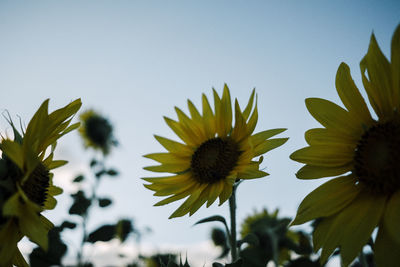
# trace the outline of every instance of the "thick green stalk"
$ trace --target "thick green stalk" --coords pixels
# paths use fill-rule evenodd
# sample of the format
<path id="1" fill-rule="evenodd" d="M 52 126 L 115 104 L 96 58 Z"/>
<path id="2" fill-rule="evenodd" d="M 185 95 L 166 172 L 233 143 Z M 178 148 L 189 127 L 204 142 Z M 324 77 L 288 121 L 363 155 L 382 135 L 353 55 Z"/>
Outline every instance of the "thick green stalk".
<path id="1" fill-rule="evenodd" d="M 230 215 L 231 228 L 230 231 L 230 240 L 231 250 L 232 262 L 235 262 L 238 258 L 237 242 L 236 231 L 236 189 L 237 185 L 235 184 L 233 187 L 232 194 L 229 199 Z"/>

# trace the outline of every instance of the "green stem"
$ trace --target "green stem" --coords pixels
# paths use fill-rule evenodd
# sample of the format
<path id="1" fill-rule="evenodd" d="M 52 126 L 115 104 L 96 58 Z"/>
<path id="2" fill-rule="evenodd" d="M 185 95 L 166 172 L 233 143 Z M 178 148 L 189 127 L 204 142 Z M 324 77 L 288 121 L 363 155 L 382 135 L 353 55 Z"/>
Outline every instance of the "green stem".
<path id="1" fill-rule="evenodd" d="M 231 228 L 230 231 L 230 240 L 231 250 L 232 262 L 235 262 L 238 258 L 237 242 L 236 233 L 236 189 L 237 185 L 235 184 L 233 187 L 232 194 L 229 199 L 230 215 Z"/>

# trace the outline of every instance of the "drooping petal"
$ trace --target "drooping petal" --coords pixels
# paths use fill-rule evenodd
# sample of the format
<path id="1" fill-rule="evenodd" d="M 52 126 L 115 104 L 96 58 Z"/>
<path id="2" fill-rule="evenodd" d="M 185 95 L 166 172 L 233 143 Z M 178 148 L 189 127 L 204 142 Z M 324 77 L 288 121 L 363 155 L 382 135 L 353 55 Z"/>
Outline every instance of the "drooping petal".
<path id="1" fill-rule="evenodd" d="M 303 224 L 304 223 L 317 218 L 330 216 L 342 210 L 356 198 L 360 191 L 359 187 L 355 183 L 354 177 L 348 176 L 336 178 L 325 183 L 310 193 L 301 203 L 298 209 L 297 214 L 292 224 L 293 225 Z"/>

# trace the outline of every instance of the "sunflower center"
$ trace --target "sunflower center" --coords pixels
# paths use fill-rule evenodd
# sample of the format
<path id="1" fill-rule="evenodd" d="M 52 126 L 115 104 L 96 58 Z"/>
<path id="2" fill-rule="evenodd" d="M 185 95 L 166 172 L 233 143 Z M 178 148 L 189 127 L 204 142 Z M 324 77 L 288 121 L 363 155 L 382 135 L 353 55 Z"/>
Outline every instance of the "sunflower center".
<path id="1" fill-rule="evenodd" d="M 44 203 L 47 197 L 47 192 L 49 185 L 50 179 L 50 175 L 48 170 L 43 164 L 39 163 L 23 185 L 22 188 L 25 193 L 30 200 L 41 206 L 44 206 Z"/>
<path id="2" fill-rule="evenodd" d="M 218 137 L 208 140 L 199 146 L 199 147 L 194 153 L 191 160 L 191 168 L 194 178 L 200 183 L 206 183 L 211 184 L 219 181 L 227 177 L 234 168 L 238 160 L 240 153 L 238 146 L 232 139 L 228 138 L 223 139 Z"/>
<path id="3" fill-rule="evenodd" d="M 389 195 L 400 189 L 400 123 L 391 121 L 389 122 L 378 124 L 368 129 L 361 138 L 356 148 L 354 159 L 354 171 L 359 182 L 365 186 L 371 193 Z"/>
<path id="4" fill-rule="evenodd" d="M 112 132 L 112 127 L 109 122 L 105 119 L 101 117 L 97 116 L 91 116 L 86 122 L 86 132 L 91 141 L 92 141 L 97 145 L 101 146 L 105 146 L 107 143 L 109 139 Z"/>

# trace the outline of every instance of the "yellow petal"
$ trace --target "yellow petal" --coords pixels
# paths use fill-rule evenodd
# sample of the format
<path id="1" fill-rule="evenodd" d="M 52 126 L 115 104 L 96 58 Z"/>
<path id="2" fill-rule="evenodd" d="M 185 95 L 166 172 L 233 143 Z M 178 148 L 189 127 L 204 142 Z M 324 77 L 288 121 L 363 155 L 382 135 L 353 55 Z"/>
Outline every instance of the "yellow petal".
<path id="1" fill-rule="evenodd" d="M 337 144 L 343 144 L 350 145 L 356 147 L 359 137 L 360 136 L 352 136 L 348 135 L 338 132 L 333 129 L 321 128 L 313 128 L 315 129 L 310 129 L 306 131 L 305 135 L 305 139 L 308 144 L 310 145 Z"/>
<path id="2" fill-rule="evenodd" d="M 18 241 L 22 238 L 22 236 L 19 231 L 18 226 L 15 219 L 8 219 L 2 226 L 0 232 L 0 238 L 1 242 L 0 249 L 0 266 L 12 266 L 11 264 L 12 260 L 18 249 L 17 246 Z"/>
<path id="3" fill-rule="evenodd" d="M 181 174 L 172 176 L 160 177 L 155 177 L 141 178 L 144 180 L 148 182 L 154 183 L 167 184 L 178 184 L 183 183 L 189 181 L 190 177 L 191 176 L 187 173 L 183 174 Z"/>
<path id="4" fill-rule="evenodd" d="M 39 211 L 41 210 L 35 204 L 28 201 L 21 200 L 19 194 L 15 194 L 4 204 L 3 215 L 11 215 L 17 216 L 20 228 L 22 233 L 27 236 L 34 242 L 40 246 L 47 251 L 48 245 L 47 235 L 49 228 L 41 222 Z"/>
<path id="5" fill-rule="evenodd" d="M 216 184 L 210 185 L 208 186 L 211 187 L 210 193 L 207 204 L 207 208 L 215 202 L 215 201 L 221 193 L 223 189 L 224 185 L 224 182 L 222 181 L 218 182 L 214 183 Z"/>
<path id="6" fill-rule="evenodd" d="M 362 80 L 372 106 L 379 118 L 387 118 L 392 116 L 394 106 L 392 101 L 393 97 L 393 93 L 391 83 L 391 69 L 390 64 L 380 49 L 373 33 L 372 34 L 368 51 L 366 55 L 360 63 L 360 65 L 362 76 Z M 368 74 L 368 79 L 365 74 L 366 70 Z"/>
<path id="7" fill-rule="evenodd" d="M 210 105 L 206 96 L 203 93 L 202 98 L 202 108 L 203 116 L 204 124 L 203 122 L 204 127 L 204 131 L 205 131 L 208 138 L 212 138 L 215 136 L 216 130 L 215 131 L 216 124 L 214 115 Z"/>
<path id="8" fill-rule="evenodd" d="M 252 92 L 247 105 L 246 106 L 246 107 L 243 112 L 243 116 L 247 122 L 247 120 L 251 112 L 253 105 L 255 94 L 255 87 L 252 91 Z"/>
<path id="9" fill-rule="evenodd" d="M 189 157 L 182 157 L 179 155 L 172 153 L 151 153 L 153 154 L 149 154 L 142 156 L 153 160 L 154 160 L 158 162 L 166 164 L 175 163 L 183 164 L 189 161 L 190 163 L 191 158 Z"/>
<path id="10" fill-rule="evenodd" d="M 368 194 L 364 193 L 360 193 L 354 201 L 337 214 L 327 218 L 327 222 L 329 223 L 329 227 L 325 227 L 324 224 L 325 218 L 321 224 L 321 228 L 318 225 L 314 233 L 318 236 L 324 236 L 322 244 L 321 262 L 325 262 L 332 253 L 336 247 L 341 247 L 341 253 L 342 265 L 346 266 L 351 263 L 360 252 L 362 248 L 367 242 L 371 235 L 374 229 L 378 225 L 384 210 L 385 197 L 372 197 Z M 322 229 L 326 233 L 319 233 Z"/>
<path id="11" fill-rule="evenodd" d="M 252 179 L 261 178 L 269 175 L 269 174 L 265 172 L 260 170 L 256 170 L 248 169 L 249 170 L 245 170 L 239 173 L 238 176 L 239 179 Z"/>
<path id="12" fill-rule="evenodd" d="M 345 176 L 343 177 L 335 178 L 325 183 L 310 193 L 301 203 L 298 209 L 296 217 L 292 223 L 294 225 L 302 224 L 308 221 L 322 217 L 327 217 L 341 211 L 344 208 L 353 201 L 360 191 L 359 187 L 355 185 L 355 180 L 353 177 Z"/>
<path id="13" fill-rule="evenodd" d="M 190 167 L 190 163 L 191 162 L 187 161 L 184 163 L 179 163 L 175 164 L 171 163 L 169 164 L 165 164 L 154 166 L 149 166 L 142 168 L 149 171 L 157 172 L 179 173 L 189 169 Z"/>
<path id="14" fill-rule="evenodd" d="M 57 201 L 53 196 L 49 195 L 46 197 L 46 201 L 44 203 L 44 209 L 49 210 L 50 210 L 54 209 L 57 204 Z"/>
<path id="15" fill-rule="evenodd" d="M 335 167 L 347 165 L 353 161 L 354 148 L 350 146 L 344 145 L 334 144 L 332 145 L 315 145 L 303 148 L 294 152 L 290 156 L 291 159 L 296 161 L 310 165 L 316 166 Z"/>
<path id="16" fill-rule="evenodd" d="M 254 156 L 258 156 L 263 154 L 284 144 L 290 138 L 277 138 L 275 139 L 269 139 L 256 146 L 254 149 Z"/>
<path id="17" fill-rule="evenodd" d="M 389 234 L 393 240 L 400 244 L 400 231 L 399 227 L 400 219 L 400 191 L 398 191 L 392 195 L 388 201 L 384 217 L 384 226 L 385 226 L 387 230 L 387 234 Z"/>
<path id="18" fill-rule="evenodd" d="M 24 160 L 23 162 L 24 157 L 23 152 L 21 145 L 17 143 L 10 140 L 3 140 L 1 143 L 1 149 L 4 154 L 8 156 L 22 171 L 24 167 Z"/>
<path id="19" fill-rule="evenodd" d="M 160 206 L 165 205 L 170 203 L 181 199 L 184 198 L 190 194 L 190 192 L 183 192 L 180 194 L 174 195 L 170 197 L 164 199 L 160 201 L 153 205 L 156 206 Z"/>
<path id="20" fill-rule="evenodd" d="M 398 25 L 392 38 L 391 47 L 391 74 L 392 78 L 393 94 L 393 103 L 398 110 L 400 110 L 400 25 Z"/>
<path id="21" fill-rule="evenodd" d="M 322 178 L 340 175 L 352 170 L 352 166 L 351 164 L 349 165 L 333 167 L 318 166 L 306 165 L 301 168 L 296 174 L 296 177 L 300 179 L 313 179 Z"/>
<path id="22" fill-rule="evenodd" d="M 193 215 L 209 198 L 212 188 L 209 184 L 202 192 L 198 198 L 192 205 L 189 212 L 189 216 Z"/>
<path id="23" fill-rule="evenodd" d="M 248 130 L 248 134 L 251 135 L 255 129 L 258 119 L 257 99 L 255 105 L 252 115 L 251 115 L 247 125 Z"/>
<path id="24" fill-rule="evenodd" d="M 351 115 L 355 116 L 355 119 L 359 120 L 369 126 L 373 121 L 367 106 L 364 100 L 354 82 L 351 76 L 349 67 L 345 63 L 341 63 L 337 72 L 336 77 L 336 85 L 337 91 L 343 103 Z"/>
<path id="25" fill-rule="evenodd" d="M 327 100 L 318 98 L 309 98 L 305 101 L 308 110 L 313 117 L 326 128 L 334 129 L 340 132 L 351 136 L 353 135 L 360 136 L 363 130 L 362 126 L 362 122 L 356 120 L 345 110 L 339 106 Z"/>
<path id="26" fill-rule="evenodd" d="M 375 242 L 374 247 L 374 258 L 376 263 L 378 267 L 382 266 L 387 267 L 398 267 L 400 260 L 400 243 L 394 241 L 391 236 L 387 231 L 385 227 L 381 225 L 378 232 Z"/>
<path id="27" fill-rule="evenodd" d="M 199 112 L 193 103 L 189 100 L 188 101 L 187 100 L 188 104 L 189 111 L 193 120 L 200 122 L 202 121 L 202 118 Z"/>
<path id="28" fill-rule="evenodd" d="M 167 117 L 164 117 L 164 119 L 167 124 L 182 141 L 191 146 L 195 146 L 193 135 L 192 136 L 190 131 L 189 134 L 184 128 L 180 123 L 173 120 Z"/>
<path id="29" fill-rule="evenodd" d="M 232 194 L 233 185 L 232 185 L 228 183 L 224 183 L 224 187 L 219 196 L 219 205 L 222 205 Z"/>
<path id="30" fill-rule="evenodd" d="M 166 138 L 159 136 L 155 135 L 156 140 L 166 149 L 169 151 L 183 156 L 183 157 L 188 156 L 192 154 L 192 149 L 189 147 L 183 144 Z"/>
<path id="31" fill-rule="evenodd" d="M 235 123 L 234 127 L 232 131 L 231 137 L 238 143 L 239 143 L 245 138 L 248 136 L 248 132 L 246 123 L 244 118 L 240 110 L 240 108 L 237 99 L 235 99 Z"/>
<path id="32" fill-rule="evenodd" d="M 253 135 L 250 138 L 253 145 L 253 146 L 257 146 L 258 145 L 267 139 L 272 137 L 287 130 L 286 128 L 280 128 L 278 129 L 272 129 L 260 132 Z"/>
<path id="33" fill-rule="evenodd" d="M 199 197 L 204 189 L 205 189 L 207 185 L 205 184 L 203 185 L 199 185 L 195 188 L 190 196 L 184 202 L 169 218 L 170 219 L 172 218 L 184 216 L 185 214 L 189 213 L 192 207 L 192 206 Z"/>
<path id="34" fill-rule="evenodd" d="M 18 267 L 29 267 L 29 266 L 22 255 L 18 248 L 16 250 L 15 256 L 14 254 L 13 261 L 12 259 L 13 265 L 14 265 Z"/>

